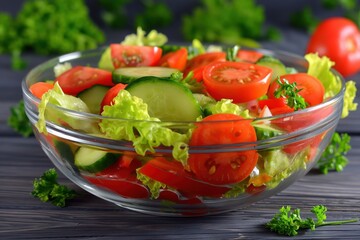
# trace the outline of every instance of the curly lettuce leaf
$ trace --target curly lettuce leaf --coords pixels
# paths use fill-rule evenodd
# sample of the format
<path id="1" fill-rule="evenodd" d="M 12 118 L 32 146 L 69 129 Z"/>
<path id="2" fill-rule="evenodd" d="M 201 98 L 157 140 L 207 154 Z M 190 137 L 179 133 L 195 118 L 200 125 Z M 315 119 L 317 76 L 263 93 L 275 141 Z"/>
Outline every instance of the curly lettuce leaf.
<path id="1" fill-rule="evenodd" d="M 166 36 L 166 35 L 163 34 L 156 31 L 157 30 L 151 30 L 146 36 L 146 32 L 140 27 L 137 28 L 137 33 L 135 34 L 131 34 L 127 35 L 121 43 L 122 44 L 126 45 L 147 46 L 161 46 L 165 44 L 168 40 Z"/>
<path id="2" fill-rule="evenodd" d="M 244 118 L 251 118 L 249 111 L 249 110 L 244 107 L 240 105 L 234 104 L 231 99 L 222 99 L 214 103 L 210 103 L 208 104 L 204 107 L 205 115 L 208 115 L 222 113 L 226 113 L 238 115 L 243 117 Z"/>
<path id="3" fill-rule="evenodd" d="M 308 61 L 309 65 L 308 70 L 308 74 L 309 74 L 317 78 L 322 82 L 325 89 L 325 98 L 335 96 L 341 89 L 341 82 L 339 78 L 331 70 L 332 66 L 334 66 L 334 62 L 332 62 L 329 58 L 325 57 L 321 57 L 316 53 L 310 53 L 305 55 L 305 59 Z M 355 82 L 351 80 L 346 81 L 345 89 L 344 102 L 342 114 L 342 118 L 348 117 L 349 111 L 355 111 L 357 108 L 357 103 L 354 103 L 355 98 L 357 89 L 356 90 Z"/>
<path id="4" fill-rule="evenodd" d="M 346 84 L 345 92 L 344 97 L 344 106 L 342 112 L 341 118 L 344 118 L 348 116 L 349 115 L 349 111 L 356 111 L 357 109 L 357 103 L 354 102 L 356 95 L 357 89 L 354 81 L 347 81 Z"/>
<path id="5" fill-rule="evenodd" d="M 174 131 L 167 127 L 157 118 L 150 117 L 146 103 L 144 103 L 142 99 L 131 95 L 127 90 L 122 90 L 114 99 L 114 104 L 110 106 L 105 106 L 102 115 L 110 119 L 103 119 L 99 125 L 102 132 L 109 138 L 119 140 L 126 140 L 132 142 L 136 152 L 140 155 L 144 156 L 147 151 L 154 152 L 156 147 L 163 146 L 172 146 L 173 148 L 172 154 L 175 159 L 185 164 L 188 157 L 188 150 L 187 143 L 189 140 L 189 134 L 182 134 Z"/>
<path id="6" fill-rule="evenodd" d="M 53 89 L 48 91 L 43 95 L 40 103 L 38 107 L 39 112 L 39 116 L 38 121 L 35 125 L 40 133 L 47 133 L 46 126 L 46 120 L 48 120 L 61 125 L 65 123 L 74 129 L 84 131 L 90 133 L 94 133 L 98 132 L 96 124 L 91 122 L 87 119 L 80 119 L 79 117 L 54 108 L 47 108 L 48 104 L 50 103 L 60 107 L 79 112 L 90 113 L 90 111 L 86 104 L 80 99 L 70 95 L 66 95 L 62 90 L 59 84 L 56 82 Z"/>

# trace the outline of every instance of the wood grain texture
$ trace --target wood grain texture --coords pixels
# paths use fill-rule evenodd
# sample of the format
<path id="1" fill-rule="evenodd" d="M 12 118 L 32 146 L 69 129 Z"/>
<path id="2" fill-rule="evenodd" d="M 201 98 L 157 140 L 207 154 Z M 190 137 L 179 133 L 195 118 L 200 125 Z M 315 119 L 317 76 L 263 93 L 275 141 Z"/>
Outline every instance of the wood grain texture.
<path id="1" fill-rule="evenodd" d="M 352 149 L 348 155 L 350 163 L 342 173 L 331 172 L 327 175 L 323 175 L 314 170 L 282 192 L 268 199 L 263 200 L 247 208 L 216 216 L 193 218 L 178 218 L 156 217 L 126 210 L 98 198 L 88 193 L 76 186 L 60 174 L 60 183 L 67 185 L 76 190 L 80 196 L 70 202 L 69 206 L 65 208 L 59 208 L 39 201 L 31 196 L 32 186 L 32 181 L 46 170 L 53 166 L 49 159 L 44 154 L 35 138 L 22 138 L 11 130 L 6 124 L 10 106 L 14 106 L 21 97 L 20 82 L 26 72 L 14 72 L 10 70 L 7 57 L 0 56 L 0 65 L 8 68 L 1 72 L 0 89 L 0 239 L 152 239 L 290 239 L 286 237 L 280 237 L 264 228 L 264 224 L 271 219 L 281 206 L 290 205 L 296 208 L 301 208 L 305 217 L 310 216 L 309 211 L 313 205 L 324 204 L 328 207 L 328 220 L 356 218 L 360 218 L 360 138 L 359 111 L 351 114 L 349 118 L 341 120 L 337 130 L 352 134 Z M 345 225 L 322 227 L 314 231 L 306 231 L 291 239 L 360 239 L 360 222 Z M 292 50 L 299 54 L 303 48 L 306 37 L 293 31 L 289 31 L 284 36 L 285 40 L 281 43 L 269 44 L 265 43 L 264 47 L 271 49 Z M 45 57 L 27 56 L 32 65 L 42 61 Z M 355 75 L 355 80 L 360 78 Z"/>

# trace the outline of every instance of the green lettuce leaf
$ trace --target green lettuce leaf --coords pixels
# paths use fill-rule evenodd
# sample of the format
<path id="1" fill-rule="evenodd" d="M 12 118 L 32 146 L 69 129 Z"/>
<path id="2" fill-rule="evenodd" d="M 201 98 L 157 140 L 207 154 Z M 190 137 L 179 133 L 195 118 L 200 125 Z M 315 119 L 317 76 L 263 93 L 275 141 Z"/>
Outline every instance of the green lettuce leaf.
<path id="1" fill-rule="evenodd" d="M 211 102 L 204 107 L 205 114 L 208 115 L 214 114 L 225 113 L 233 114 L 241 116 L 244 118 L 251 118 L 251 116 L 248 109 L 247 109 L 241 105 L 234 104 L 231 99 L 221 99 L 221 100 L 214 103 Z"/>
<path id="2" fill-rule="evenodd" d="M 95 122 L 92 122 L 87 119 L 86 120 L 82 119 L 75 115 L 71 115 L 61 110 L 53 108 L 47 108 L 48 104 L 50 103 L 60 107 L 79 112 L 90 113 L 89 109 L 85 103 L 80 99 L 70 95 L 66 95 L 62 90 L 58 83 L 55 83 L 54 88 L 50 90 L 43 95 L 40 103 L 38 107 L 39 112 L 38 119 L 36 126 L 40 133 L 47 133 L 46 126 L 46 120 L 62 125 L 65 123 L 69 125 L 71 128 L 89 133 L 94 133 L 98 132 L 98 128 Z"/>
<path id="3" fill-rule="evenodd" d="M 172 146 L 173 148 L 172 153 L 174 158 L 184 164 L 186 163 L 188 156 L 188 149 L 187 144 L 189 140 L 189 134 L 184 134 L 176 132 L 167 127 L 157 118 L 150 117 L 146 103 L 141 99 L 135 96 L 132 96 L 127 90 L 122 90 L 114 99 L 114 104 L 110 106 L 105 106 L 102 115 L 110 119 L 103 119 L 99 125 L 102 132 L 109 138 L 119 140 L 126 140 L 132 142 L 136 152 L 140 155 L 144 156 L 147 151 L 154 152 L 156 147 L 163 146 Z"/>
<path id="4" fill-rule="evenodd" d="M 305 55 L 305 59 L 308 61 L 309 65 L 308 70 L 308 74 L 309 74 L 317 78 L 323 83 L 325 90 L 325 98 L 334 96 L 340 91 L 341 87 L 341 82 L 338 76 L 337 76 L 331 71 L 331 67 L 334 66 L 334 62 L 332 62 L 329 58 L 325 57 L 320 57 L 315 53 L 310 53 Z M 356 111 L 357 107 L 357 103 L 354 103 L 355 98 L 357 89 L 356 90 L 355 82 L 351 80 L 346 81 L 345 89 L 344 102 L 342 114 L 342 118 L 348 117 L 349 111 Z"/>
<path id="5" fill-rule="evenodd" d="M 137 32 L 136 34 L 132 34 L 125 36 L 124 40 L 120 43 L 126 45 L 147 46 L 161 46 L 165 44 L 168 40 L 166 36 L 166 35 L 163 34 L 156 31 L 157 30 L 151 30 L 146 36 L 146 32 L 140 27 L 137 28 Z"/>

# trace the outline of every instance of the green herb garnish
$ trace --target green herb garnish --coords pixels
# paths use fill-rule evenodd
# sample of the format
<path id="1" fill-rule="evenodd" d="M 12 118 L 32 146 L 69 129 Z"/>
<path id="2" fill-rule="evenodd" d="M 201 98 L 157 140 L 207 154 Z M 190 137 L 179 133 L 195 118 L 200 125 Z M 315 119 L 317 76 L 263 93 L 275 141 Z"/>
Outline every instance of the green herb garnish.
<path id="1" fill-rule="evenodd" d="M 269 229 L 281 235 L 293 236 L 297 235 L 299 230 L 304 230 L 309 229 L 314 230 L 318 227 L 330 225 L 339 225 L 348 223 L 357 222 L 359 219 L 355 219 L 336 221 L 326 221 L 327 215 L 326 217 L 327 208 L 322 205 L 317 205 L 312 208 L 311 213 L 315 214 L 316 220 L 310 218 L 302 219 L 300 213 L 300 209 L 296 209 L 292 211 L 290 206 L 283 206 L 279 211 L 265 226 Z"/>
<path id="2" fill-rule="evenodd" d="M 14 106 L 10 108 L 10 115 L 8 119 L 7 120 L 8 125 L 15 131 L 25 137 L 29 137 L 33 134 L 33 130 L 30 122 L 25 112 L 24 104 L 24 100 L 20 100 L 17 105 Z"/>
<path id="3" fill-rule="evenodd" d="M 329 171 L 334 170 L 340 173 L 348 163 L 348 160 L 346 156 L 347 152 L 351 149 L 350 140 L 351 139 L 349 135 L 345 133 L 341 134 L 335 132 L 332 137 L 331 141 L 322 154 L 320 158 L 317 163 L 317 167 L 323 174 L 327 174 Z"/>
<path id="4" fill-rule="evenodd" d="M 45 172 L 39 179 L 35 179 L 33 183 L 34 188 L 31 194 L 35 197 L 40 199 L 43 202 L 50 202 L 54 205 L 60 207 L 66 207 L 66 200 L 73 199 L 76 195 L 75 191 L 70 189 L 63 185 L 58 184 L 57 180 L 58 176 L 56 171 L 53 167 Z"/>
<path id="5" fill-rule="evenodd" d="M 297 86 L 296 82 L 290 83 L 285 79 L 281 80 L 277 79 L 278 85 L 279 83 L 279 88 L 274 92 L 274 96 L 277 98 L 283 97 L 287 99 L 287 105 L 295 110 L 304 109 L 306 108 L 307 104 L 302 96 L 298 94 L 302 89 L 298 89 Z"/>

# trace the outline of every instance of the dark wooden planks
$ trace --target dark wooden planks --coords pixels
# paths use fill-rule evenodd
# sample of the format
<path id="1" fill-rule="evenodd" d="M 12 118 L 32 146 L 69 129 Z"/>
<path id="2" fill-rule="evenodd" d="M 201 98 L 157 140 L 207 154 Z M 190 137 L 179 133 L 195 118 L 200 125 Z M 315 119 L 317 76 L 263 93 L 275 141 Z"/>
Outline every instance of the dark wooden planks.
<path id="1" fill-rule="evenodd" d="M 350 164 L 342 173 L 330 173 L 326 176 L 313 171 L 281 193 L 268 199 L 263 200 L 245 209 L 236 211 L 223 215 L 200 218 L 175 218 L 155 217 L 125 210 L 95 197 L 77 187 L 60 174 L 60 182 L 76 189 L 80 196 L 71 202 L 67 208 L 58 208 L 39 201 L 30 195 L 33 179 L 53 165 L 47 158 L 34 138 L 25 138 L 8 137 L 0 139 L 0 235 L 2 239 L 63 239 L 67 238 L 76 239 L 111 239 L 115 238 L 126 239 L 250 239 L 258 238 L 265 239 L 282 239 L 276 235 L 266 230 L 263 225 L 273 216 L 282 205 L 289 205 L 302 208 L 304 216 L 309 216 L 309 211 L 313 205 L 324 204 L 329 208 L 328 220 L 343 219 L 351 218 L 360 216 L 360 184 L 359 177 L 360 165 L 358 158 L 360 151 L 360 137 L 352 137 L 353 149 L 349 152 Z M 316 239 L 324 238 L 347 239 L 355 239 L 360 237 L 360 223 L 320 228 L 313 232 L 309 230 L 298 237 Z"/>

